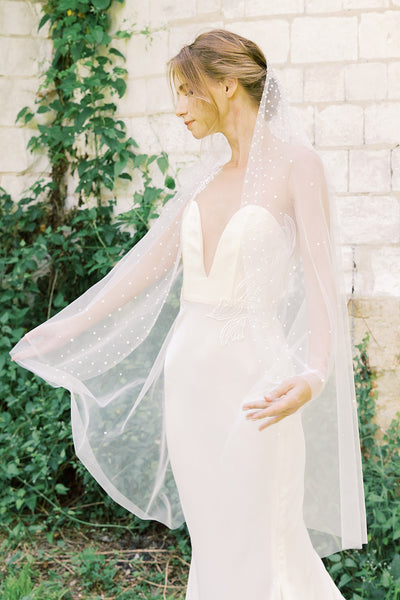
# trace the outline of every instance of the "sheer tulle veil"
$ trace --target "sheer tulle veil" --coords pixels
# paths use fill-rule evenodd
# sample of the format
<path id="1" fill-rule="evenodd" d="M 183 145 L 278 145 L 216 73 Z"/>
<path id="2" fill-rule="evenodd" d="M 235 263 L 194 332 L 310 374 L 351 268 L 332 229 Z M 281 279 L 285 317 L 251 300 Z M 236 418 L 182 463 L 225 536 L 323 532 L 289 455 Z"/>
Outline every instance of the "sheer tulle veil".
<path id="1" fill-rule="evenodd" d="M 317 553 L 323 556 L 344 548 L 359 547 L 367 540 L 358 427 L 346 306 L 342 282 L 331 183 L 327 181 L 324 167 L 288 103 L 277 76 L 268 64 L 264 90 L 258 111 L 242 193 L 242 207 L 254 203 L 269 215 L 271 229 L 286 240 L 287 256 L 282 269 L 282 258 L 256 230 L 240 250 L 244 274 L 241 301 L 261 364 L 265 361 L 264 376 L 243 400 L 243 404 L 279 384 L 279 355 L 271 361 L 271 348 L 266 348 L 263 324 L 272 322 L 268 315 L 273 307 L 278 313 L 277 327 L 284 330 L 293 371 L 287 375 L 300 374 L 309 380 L 314 398 L 301 409 L 306 442 L 304 517 Z M 165 432 L 163 365 L 166 350 L 179 309 L 182 275 L 180 240 L 181 219 L 188 202 L 207 185 L 230 156 L 222 140 L 202 147 L 202 156 L 175 197 L 168 202 L 146 236 L 122 258 L 109 274 L 51 319 L 27 334 L 12 350 L 11 355 L 22 367 L 29 369 L 56 387 L 63 386 L 71 392 L 72 427 L 76 454 L 112 498 L 142 519 L 156 519 L 175 529 L 185 521 L 169 460 Z M 263 262 L 272 261 L 280 280 L 279 305 L 263 275 Z"/>

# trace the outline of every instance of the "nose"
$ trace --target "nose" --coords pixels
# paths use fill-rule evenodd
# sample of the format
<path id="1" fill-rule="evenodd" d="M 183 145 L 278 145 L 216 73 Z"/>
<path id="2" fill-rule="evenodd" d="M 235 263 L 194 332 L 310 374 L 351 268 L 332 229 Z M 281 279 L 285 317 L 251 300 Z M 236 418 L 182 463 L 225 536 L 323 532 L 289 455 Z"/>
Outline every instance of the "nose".
<path id="1" fill-rule="evenodd" d="M 187 112 L 187 97 L 183 95 L 180 94 L 177 100 L 175 112 L 176 116 L 181 117 L 183 117 Z"/>

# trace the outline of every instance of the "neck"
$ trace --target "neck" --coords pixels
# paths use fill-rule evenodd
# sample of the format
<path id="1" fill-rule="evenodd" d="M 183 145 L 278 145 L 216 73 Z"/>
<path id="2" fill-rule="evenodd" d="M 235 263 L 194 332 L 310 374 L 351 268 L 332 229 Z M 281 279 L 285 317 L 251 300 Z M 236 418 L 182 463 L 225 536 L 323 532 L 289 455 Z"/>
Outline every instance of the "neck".
<path id="1" fill-rule="evenodd" d="M 226 166 L 237 168 L 243 168 L 247 165 L 253 133 L 256 121 L 258 111 L 257 107 L 251 102 L 239 98 L 232 103 L 229 110 L 222 120 L 220 128 L 220 132 L 225 136 L 230 146 L 232 153 L 231 159 Z"/>

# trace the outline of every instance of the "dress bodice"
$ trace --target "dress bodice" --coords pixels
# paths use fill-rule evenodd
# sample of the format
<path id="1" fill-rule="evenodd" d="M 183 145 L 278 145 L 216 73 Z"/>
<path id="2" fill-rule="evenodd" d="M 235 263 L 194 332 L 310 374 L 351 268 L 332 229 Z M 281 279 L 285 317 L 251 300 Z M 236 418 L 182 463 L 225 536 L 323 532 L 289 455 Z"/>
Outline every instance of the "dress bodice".
<path id="1" fill-rule="evenodd" d="M 259 300 L 277 300 L 281 295 L 286 278 L 288 259 L 290 254 L 288 237 L 271 212 L 261 205 L 251 204 L 243 206 L 233 214 L 225 226 L 218 242 L 210 270 L 207 276 L 204 265 L 203 236 L 199 207 L 196 201 L 192 200 L 185 209 L 182 222 L 181 237 L 183 268 L 183 276 L 182 299 L 209 304 L 217 304 L 222 301 L 234 302 L 243 296 L 243 282 L 253 280 L 252 289 L 258 292 Z"/>

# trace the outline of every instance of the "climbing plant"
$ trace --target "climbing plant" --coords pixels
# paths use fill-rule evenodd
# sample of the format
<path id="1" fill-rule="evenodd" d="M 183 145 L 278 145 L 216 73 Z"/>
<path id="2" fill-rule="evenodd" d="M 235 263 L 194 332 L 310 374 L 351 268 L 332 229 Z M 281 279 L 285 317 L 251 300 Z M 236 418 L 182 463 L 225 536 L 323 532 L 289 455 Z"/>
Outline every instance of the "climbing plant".
<path id="1" fill-rule="evenodd" d="M 70 176 L 75 174 L 77 181 L 75 191 L 79 196 L 79 205 L 89 198 L 95 198 L 98 205 L 102 204 L 105 190 L 113 190 L 118 179 L 133 179 L 130 170 L 137 168 L 141 171 L 148 196 L 150 188 L 153 200 L 165 191 L 152 188 L 148 168 L 155 159 L 161 171 L 165 174 L 168 166 L 167 154 L 151 155 L 140 153 L 135 140 L 127 136 L 125 122 L 116 117 L 117 109 L 116 101 L 125 94 L 127 69 L 124 65 L 124 56 L 114 43 L 117 39 L 131 36 L 135 31 L 118 31 L 112 38 L 109 32 L 110 20 L 108 10 L 112 4 L 111 0 L 49 0 L 43 6 L 43 15 L 38 28 L 47 26 L 54 45 L 54 51 L 37 96 L 35 112 L 26 107 L 19 112 L 17 119 L 26 124 L 35 118 L 38 132 L 32 136 L 27 146 L 32 150 L 45 152 L 49 159 L 51 172 L 49 178 L 37 183 L 33 190 L 35 197 L 46 197 L 48 205 L 48 223 L 55 227 L 63 222 L 65 215 L 65 203 Z M 164 179 L 166 190 L 175 188 L 173 179 L 168 176 Z M 149 36 L 149 31 L 145 29 L 138 33 Z M 120 3 L 124 0 L 113 0 Z"/>

